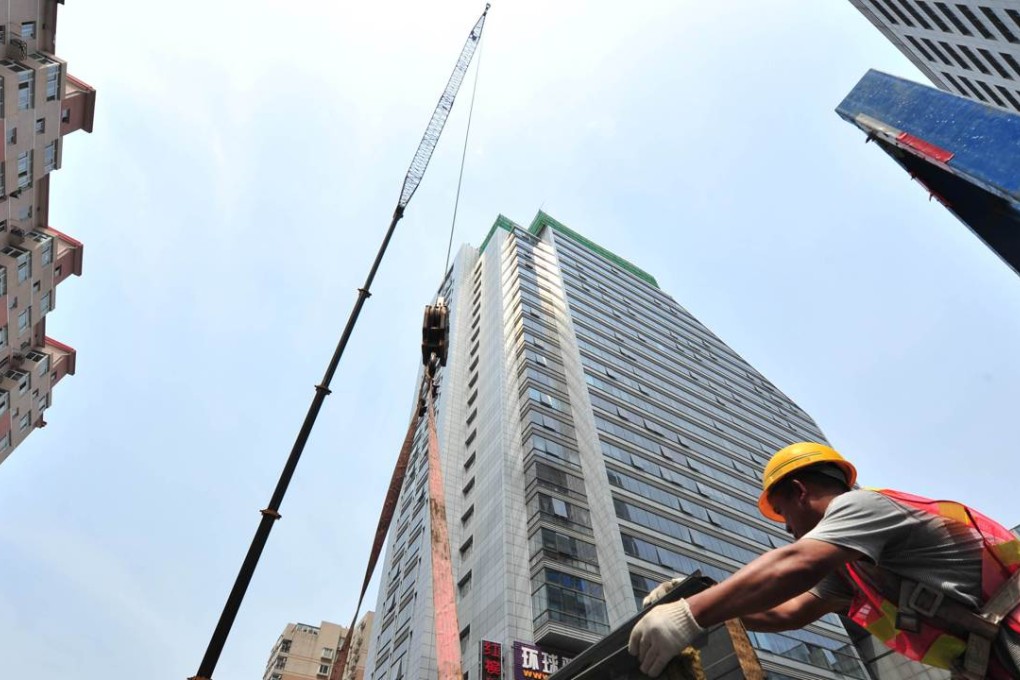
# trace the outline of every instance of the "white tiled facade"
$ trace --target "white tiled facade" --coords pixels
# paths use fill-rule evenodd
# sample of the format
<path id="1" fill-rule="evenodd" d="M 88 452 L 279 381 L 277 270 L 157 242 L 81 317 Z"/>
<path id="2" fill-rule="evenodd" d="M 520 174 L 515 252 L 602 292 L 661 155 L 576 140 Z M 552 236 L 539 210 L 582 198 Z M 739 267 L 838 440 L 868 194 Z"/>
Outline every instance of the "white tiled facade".
<path id="1" fill-rule="evenodd" d="M 937 86 L 948 91 L 1020 113 L 1020 3 L 1016 0 L 967 0 L 948 2 L 925 0 L 849 0 Z"/>
<path id="2" fill-rule="evenodd" d="M 634 614 L 642 597 L 659 581 L 696 570 L 720 580 L 760 553 L 787 542 L 781 527 L 761 519 L 755 505 L 762 467 L 772 452 L 793 441 L 824 438 L 810 418 L 657 286 L 653 278 L 541 213 L 527 230 L 501 217 L 480 249 L 464 246 L 439 291 L 452 308 L 449 362 L 443 371 L 437 417 L 466 680 L 480 680 L 479 643 L 492 640 L 504 646 L 503 678 L 513 679 L 513 643 L 534 644 L 558 658 L 570 657 Z M 425 431 L 418 432 L 386 550 L 367 676 L 374 680 L 435 678 Z M 838 618 L 830 616 L 807 629 L 786 635 L 753 635 L 763 661 L 774 678 L 867 678 L 865 671 Z"/>

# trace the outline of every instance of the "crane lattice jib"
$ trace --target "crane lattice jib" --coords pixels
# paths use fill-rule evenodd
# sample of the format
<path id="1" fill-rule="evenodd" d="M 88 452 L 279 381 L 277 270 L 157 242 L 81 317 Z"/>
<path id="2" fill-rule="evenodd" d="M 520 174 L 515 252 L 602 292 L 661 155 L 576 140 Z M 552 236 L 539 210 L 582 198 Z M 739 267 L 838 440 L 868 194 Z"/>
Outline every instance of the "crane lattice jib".
<path id="1" fill-rule="evenodd" d="M 489 6 L 488 4 L 471 31 L 445 89 L 439 100 L 412 160 L 405 178 L 398 205 L 402 209 L 406 207 L 419 185 L 442 132 L 459 90 L 480 40 Z"/>

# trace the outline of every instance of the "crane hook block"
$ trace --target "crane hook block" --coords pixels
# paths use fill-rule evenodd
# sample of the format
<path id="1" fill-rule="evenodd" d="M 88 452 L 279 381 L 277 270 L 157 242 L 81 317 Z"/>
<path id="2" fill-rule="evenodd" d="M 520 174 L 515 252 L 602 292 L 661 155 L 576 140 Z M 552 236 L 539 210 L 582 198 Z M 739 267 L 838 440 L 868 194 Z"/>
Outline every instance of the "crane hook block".
<path id="1" fill-rule="evenodd" d="M 425 366 L 429 365 L 433 357 L 437 358 L 441 366 L 446 366 L 448 343 L 449 345 L 449 310 L 441 296 L 434 305 L 428 305 L 425 309 L 422 333 L 422 359 Z"/>

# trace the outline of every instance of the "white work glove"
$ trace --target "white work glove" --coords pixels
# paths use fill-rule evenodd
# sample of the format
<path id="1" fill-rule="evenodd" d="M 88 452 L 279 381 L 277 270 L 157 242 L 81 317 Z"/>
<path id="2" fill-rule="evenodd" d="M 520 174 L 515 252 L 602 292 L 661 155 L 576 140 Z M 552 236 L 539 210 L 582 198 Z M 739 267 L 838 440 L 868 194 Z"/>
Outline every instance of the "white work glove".
<path id="1" fill-rule="evenodd" d="M 694 641 L 705 630 L 697 623 L 685 599 L 681 599 L 676 602 L 657 606 L 652 609 L 636 624 L 630 636 L 628 650 L 630 654 L 639 658 L 641 672 L 653 678 L 658 676 L 672 658 L 678 655 Z"/>
<path id="2" fill-rule="evenodd" d="M 659 585 L 654 589 L 643 599 L 642 604 L 645 608 L 657 602 L 668 593 L 673 590 L 676 586 L 685 580 L 684 578 L 674 578 Z"/>

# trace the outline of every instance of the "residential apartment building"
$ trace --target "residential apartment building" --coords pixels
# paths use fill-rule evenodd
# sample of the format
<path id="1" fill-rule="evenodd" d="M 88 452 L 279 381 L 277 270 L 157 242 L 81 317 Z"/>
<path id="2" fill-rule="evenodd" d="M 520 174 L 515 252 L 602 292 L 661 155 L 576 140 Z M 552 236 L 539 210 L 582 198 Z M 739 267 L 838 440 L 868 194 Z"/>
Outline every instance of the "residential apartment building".
<path id="1" fill-rule="evenodd" d="M 264 671 L 264 680 L 322 680 L 329 677 L 334 662 L 338 657 L 347 633 L 347 629 L 334 623 L 323 621 L 318 627 L 300 623 L 288 623 L 272 649 Z M 355 628 L 345 670 L 342 676 L 343 680 L 362 680 L 367 660 L 368 640 L 372 629 L 373 611 L 365 614 Z"/>
<path id="2" fill-rule="evenodd" d="M 301 623 L 289 623 L 279 637 L 270 654 L 264 673 L 264 680 L 320 680 L 328 676 L 334 660 L 339 652 L 347 632 L 346 628 L 323 620 L 319 626 L 313 626 Z"/>
<path id="3" fill-rule="evenodd" d="M 0 148 L 0 464 L 35 429 L 45 425 L 45 413 L 52 401 L 52 389 L 64 376 L 75 372 L 76 350 L 46 335 L 46 316 L 56 308 L 58 285 L 72 275 L 81 275 L 83 244 L 49 224 L 50 173 L 61 166 L 66 135 L 77 130 L 92 131 L 96 90 L 69 74 L 66 62 L 55 55 L 58 0 L 10 0 L 0 6 L 0 114 L 4 123 L 4 140 Z"/>
<path id="4" fill-rule="evenodd" d="M 465 680 L 540 679 L 639 610 L 641 600 L 659 581 L 697 571 L 720 581 L 759 554 L 789 542 L 781 526 L 762 519 L 756 506 L 763 466 L 773 452 L 792 441 L 825 439 L 809 416 L 664 291 L 649 274 L 540 212 L 528 229 L 500 217 L 479 248 L 463 246 L 438 292 L 450 305 L 451 332 L 448 365 L 441 371 L 437 416 Z M 368 671 L 371 680 L 423 680 L 436 677 L 428 507 L 427 440 L 424 423 L 415 436 L 411 457 L 386 550 Z M 772 678 L 868 678 L 867 671 L 838 618 L 830 615 L 805 629 L 783 634 L 750 634 Z"/>
<path id="5" fill-rule="evenodd" d="M 1020 113 L 1020 5 L 1014 0 L 961 0 L 946 2 L 926 0 L 849 0 L 939 88 Z"/>
<path id="6" fill-rule="evenodd" d="M 342 680 L 363 680 L 368 660 L 368 654 L 375 612 L 369 611 L 362 618 L 356 627 L 352 637 L 351 646 L 345 669 L 342 675 Z"/>

